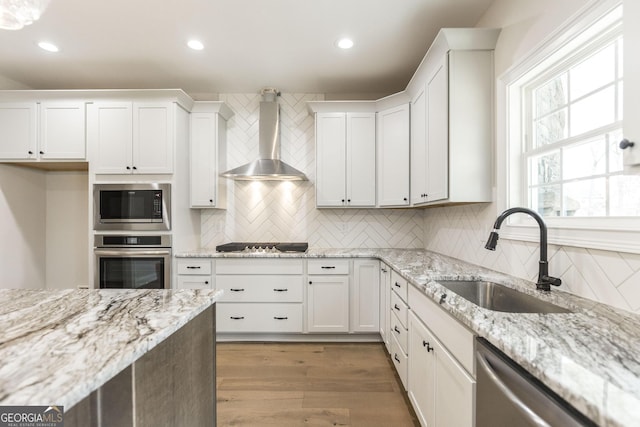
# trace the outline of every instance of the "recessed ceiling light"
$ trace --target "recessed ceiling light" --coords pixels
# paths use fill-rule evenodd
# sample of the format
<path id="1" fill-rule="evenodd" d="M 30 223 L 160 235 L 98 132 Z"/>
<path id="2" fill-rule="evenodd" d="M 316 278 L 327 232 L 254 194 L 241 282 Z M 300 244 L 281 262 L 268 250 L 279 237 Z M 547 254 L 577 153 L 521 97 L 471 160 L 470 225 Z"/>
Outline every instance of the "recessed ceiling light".
<path id="1" fill-rule="evenodd" d="M 203 50 L 204 48 L 204 47 L 203 43 L 197 40 L 189 40 L 187 44 L 188 46 L 189 47 L 194 50 Z"/>
<path id="2" fill-rule="evenodd" d="M 59 50 L 59 48 L 55 45 L 49 42 L 41 41 L 43 42 L 39 42 L 38 45 L 40 48 L 49 52 L 58 52 Z"/>
<path id="3" fill-rule="evenodd" d="M 342 49 L 348 49 L 352 48 L 354 44 L 353 40 L 352 40 L 348 38 L 340 38 L 336 43 L 337 46 Z"/>

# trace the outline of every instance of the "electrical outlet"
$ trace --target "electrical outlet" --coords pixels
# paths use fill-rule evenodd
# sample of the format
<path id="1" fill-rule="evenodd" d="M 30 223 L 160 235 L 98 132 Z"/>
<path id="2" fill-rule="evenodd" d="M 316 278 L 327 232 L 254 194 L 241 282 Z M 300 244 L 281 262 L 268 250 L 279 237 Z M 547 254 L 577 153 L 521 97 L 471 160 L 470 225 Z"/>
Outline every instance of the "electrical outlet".
<path id="1" fill-rule="evenodd" d="M 341 232 L 341 233 L 346 234 L 349 232 L 349 223 L 344 221 L 339 223 L 339 228 Z"/>

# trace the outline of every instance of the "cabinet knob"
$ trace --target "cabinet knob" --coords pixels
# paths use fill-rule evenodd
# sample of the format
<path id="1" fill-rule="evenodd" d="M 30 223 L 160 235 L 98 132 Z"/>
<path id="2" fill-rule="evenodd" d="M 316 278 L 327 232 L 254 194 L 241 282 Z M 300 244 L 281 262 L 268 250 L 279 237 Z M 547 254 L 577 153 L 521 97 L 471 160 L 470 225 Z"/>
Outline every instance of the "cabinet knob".
<path id="1" fill-rule="evenodd" d="M 625 149 L 631 147 L 632 147 L 636 144 L 635 143 L 628 140 L 628 139 L 625 138 L 619 142 L 619 148 L 624 150 Z"/>
<path id="2" fill-rule="evenodd" d="M 128 170 L 131 170 L 131 167 L 130 166 L 126 166 L 127 171 Z"/>
<path id="3" fill-rule="evenodd" d="M 30 155 L 33 155 L 34 154 L 33 151 L 28 151 L 29 156 Z"/>
<path id="4" fill-rule="evenodd" d="M 204 284 L 207 285 L 209 284 L 209 281 L 205 281 Z"/>
<path id="5" fill-rule="evenodd" d="M 213 199 L 209 199 L 209 202 L 212 203 L 213 203 Z"/>
<path id="6" fill-rule="evenodd" d="M 39 154 L 44 155 L 45 154 L 44 151 L 39 151 Z"/>
<path id="7" fill-rule="evenodd" d="M 312 283 L 312 281 L 307 282 L 309 283 L 310 286 Z"/>
<path id="8" fill-rule="evenodd" d="M 434 350 L 433 347 L 430 346 L 430 343 L 423 340 L 422 344 L 424 345 L 422 346 L 426 348 L 428 352 L 430 352 Z"/>
<path id="9" fill-rule="evenodd" d="M 345 201 L 345 199 L 341 199 L 341 202 L 344 203 Z"/>
<path id="10" fill-rule="evenodd" d="M 137 170 L 137 167 L 135 166 L 132 167 L 133 170 Z"/>
<path id="11" fill-rule="evenodd" d="M 347 202 L 350 203 L 351 201 L 351 199 L 347 199 Z"/>
<path id="12" fill-rule="evenodd" d="M 407 199 L 409 198 L 405 197 L 404 196 L 403 201 L 407 202 L 409 200 Z"/>

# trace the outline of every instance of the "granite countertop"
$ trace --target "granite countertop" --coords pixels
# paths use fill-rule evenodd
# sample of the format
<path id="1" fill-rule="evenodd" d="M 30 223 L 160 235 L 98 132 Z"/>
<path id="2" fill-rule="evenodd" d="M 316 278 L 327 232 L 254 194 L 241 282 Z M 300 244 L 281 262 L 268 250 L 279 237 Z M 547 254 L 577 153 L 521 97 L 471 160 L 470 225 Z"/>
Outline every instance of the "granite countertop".
<path id="1" fill-rule="evenodd" d="M 485 338 L 600 426 L 640 426 L 640 315 L 588 300 L 557 289 L 547 293 L 536 291 L 533 283 L 426 250 L 398 249 L 310 249 L 303 254 L 226 253 L 204 250 L 176 254 L 176 257 L 246 258 L 258 257 L 263 258 L 377 258 L 385 262 L 431 299 L 438 302 L 442 294 L 447 294 L 445 303 L 440 306 L 478 335 Z M 489 280 L 505 285 L 574 311 L 566 314 L 505 313 L 482 309 L 435 282 L 448 279 Z"/>
<path id="2" fill-rule="evenodd" d="M 222 291 L 182 290 L 44 290 L 0 289 L 0 405 L 61 405 L 68 409 L 79 402 L 210 306 L 220 297 Z"/>

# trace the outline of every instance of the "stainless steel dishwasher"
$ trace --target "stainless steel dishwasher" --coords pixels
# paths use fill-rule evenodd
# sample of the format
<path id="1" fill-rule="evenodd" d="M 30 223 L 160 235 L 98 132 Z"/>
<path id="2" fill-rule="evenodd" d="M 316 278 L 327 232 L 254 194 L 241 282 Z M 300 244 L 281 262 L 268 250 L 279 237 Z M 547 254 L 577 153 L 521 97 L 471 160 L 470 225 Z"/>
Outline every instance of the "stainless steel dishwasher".
<path id="1" fill-rule="evenodd" d="M 476 427 L 523 427 L 527 426 L 548 427 L 598 426 L 574 408 L 500 351 L 482 338 L 478 338 L 476 349 L 477 368 L 476 403 Z"/>

